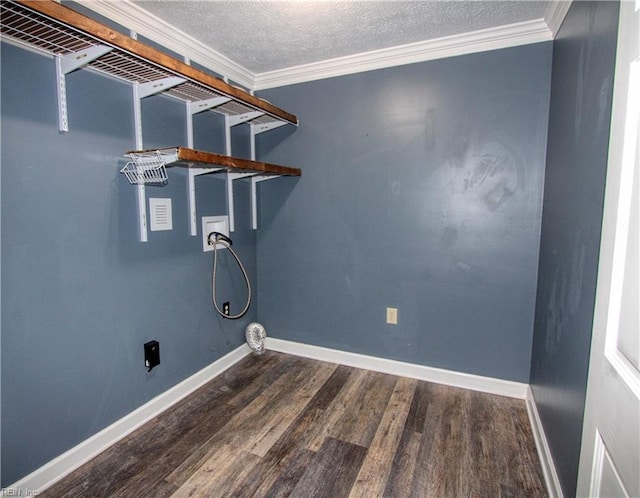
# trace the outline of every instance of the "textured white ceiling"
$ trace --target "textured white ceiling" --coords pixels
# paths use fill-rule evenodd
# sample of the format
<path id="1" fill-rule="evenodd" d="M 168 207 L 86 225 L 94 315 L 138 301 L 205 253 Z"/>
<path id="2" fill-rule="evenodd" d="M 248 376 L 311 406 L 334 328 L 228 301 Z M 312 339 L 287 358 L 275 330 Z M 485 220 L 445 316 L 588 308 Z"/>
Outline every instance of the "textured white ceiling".
<path id="1" fill-rule="evenodd" d="M 175 27 L 254 73 L 260 73 L 427 40 L 526 21 L 543 18 L 548 2 L 531 0 L 491 1 L 480 0 L 396 1 L 254 1 L 132 0 L 134 4 Z"/>

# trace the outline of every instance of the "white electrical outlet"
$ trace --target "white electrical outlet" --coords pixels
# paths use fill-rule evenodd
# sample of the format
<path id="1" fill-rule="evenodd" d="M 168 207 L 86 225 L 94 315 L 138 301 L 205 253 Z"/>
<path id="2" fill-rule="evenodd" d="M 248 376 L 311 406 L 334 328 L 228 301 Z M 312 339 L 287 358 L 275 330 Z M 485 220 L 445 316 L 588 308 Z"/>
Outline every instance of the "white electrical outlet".
<path id="1" fill-rule="evenodd" d="M 398 312 L 397 308 L 392 308 L 388 307 L 386 310 L 386 320 L 387 324 L 394 324 L 394 325 L 398 323 Z"/>
<path id="2" fill-rule="evenodd" d="M 228 237 L 229 235 L 229 217 L 225 215 L 223 216 L 210 216 L 202 217 L 202 226 L 203 248 L 203 252 L 213 251 L 214 247 L 208 243 L 208 235 L 212 232 L 218 232 Z M 221 243 L 217 248 L 222 248 Z"/>

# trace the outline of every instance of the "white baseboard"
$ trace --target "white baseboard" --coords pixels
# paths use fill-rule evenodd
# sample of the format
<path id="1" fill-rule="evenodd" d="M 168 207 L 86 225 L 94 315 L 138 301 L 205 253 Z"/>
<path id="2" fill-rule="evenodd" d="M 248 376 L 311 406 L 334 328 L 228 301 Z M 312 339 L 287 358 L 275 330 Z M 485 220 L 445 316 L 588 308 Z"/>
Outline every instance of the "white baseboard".
<path id="1" fill-rule="evenodd" d="M 562 498 L 564 497 L 548 443 L 531 388 L 527 386 L 527 392 L 525 400 L 538 454 L 546 484 L 548 493 L 550 498 Z"/>
<path id="2" fill-rule="evenodd" d="M 159 395 L 127 415 L 46 464 L 7 488 L 3 488 L 2 497 L 8 491 L 14 496 L 31 496 L 46 489 L 59 480 L 126 436 L 214 378 L 249 354 L 252 350 L 244 344 L 173 387 Z"/>
<path id="3" fill-rule="evenodd" d="M 266 341 L 266 348 L 277 351 L 324 361 L 396 375 L 478 391 L 521 399 L 526 399 L 528 386 L 527 384 L 447 370 L 415 364 L 337 350 L 268 337 Z"/>

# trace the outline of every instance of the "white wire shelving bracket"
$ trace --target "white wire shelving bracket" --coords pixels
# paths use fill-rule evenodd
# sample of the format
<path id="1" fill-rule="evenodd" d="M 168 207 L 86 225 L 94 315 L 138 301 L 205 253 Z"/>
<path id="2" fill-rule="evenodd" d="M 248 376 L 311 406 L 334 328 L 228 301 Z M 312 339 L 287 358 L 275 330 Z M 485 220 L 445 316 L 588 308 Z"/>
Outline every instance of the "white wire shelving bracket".
<path id="1" fill-rule="evenodd" d="M 255 176 L 250 179 L 251 183 L 250 188 L 251 216 L 251 228 L 256 231 L 258 227 L 257 196 L 257 184 L 262 181 L 278 178 L 280 175 L 270 175 L 268 176 Z M 274 121 L 267 123 L 250 125 L 250 148 L 251 160 L 256 160 L 256 136 L 261 133 L 280 127 L 287 123 L 280 121 Z"/>
<path id="2" fill-rule="evenodd" d="M 142 99 L 163 92 L 180 84 L 185 82 L 184 78 L 173 76 L 143 83 L 134 82 L 132 86 L 133 94 L 133 107 L 135 138 L 135 146 L 136 150 L 143 150 L 142 115 L 141 103 Z M 141 242 L 148 242 L 148 226 L 146 210 L 146 190 L 144 182 L 136 185 L 136 192 L 139 232 L 139 238 Z"/>
<path id="3" fill-rule="evenodd" d="M 59 131 L 64 133 L 68 131 L 67 95 L 66 90 L 66 75 L 89 64 L 89 63 L 114 49 L 104 45 L 96 45 L 74 53 L 55 56 L 56 75 L 58 107 L 58 115 Z"/>
<path id="4" fill-rule="evenodd" d="M 256 174 L 236 173 L 228 172 L 225 184 L 226 190 L 227 211 L 229 218 L 229 228 L 230 232 L 235 231 L 235 207 L 234 198 L 233 181 L 239 179 L 253 176 Z M 227 156 L 232 156 L 231 135 L 231 128 L 265 114 L 258 111 L 254 111 L 234 116 L 229 116 L 225 118 L 225 152 Z M 251 159 L 255 161 L 255 136 L 251 134 Z"/>
<path id="5" fill-rule="evenodd" d="M 222 168 L 199 168 L 191 166 L 188 170 L 187 188 L 189 217 L 189 234 L 196 237 L 198 225 L 197 222 L 195 177 L 200 175 L 212 173 L 220 170 Z M 194 136 L 193 119 L 194 115 L 217 107 L 230 101 L 231 99 L 227 97 L 217 97 L 206 100 L 193 102 L 187 102 L 187 147 L 194 148 Z"/>

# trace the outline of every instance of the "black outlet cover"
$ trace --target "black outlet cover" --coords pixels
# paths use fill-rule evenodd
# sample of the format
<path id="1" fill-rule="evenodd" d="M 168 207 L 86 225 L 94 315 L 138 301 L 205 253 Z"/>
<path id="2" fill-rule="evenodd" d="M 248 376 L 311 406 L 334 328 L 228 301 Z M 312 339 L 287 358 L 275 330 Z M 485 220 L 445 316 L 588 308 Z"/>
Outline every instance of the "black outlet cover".
<path id="1" fill-rule="evenodd" d="M 156 366 L 160 364 L 159 341 L 153 340 L 144 344 L 145 361 L 145 365 L 148 369 L 147 372 L 149 372 Z"/>

